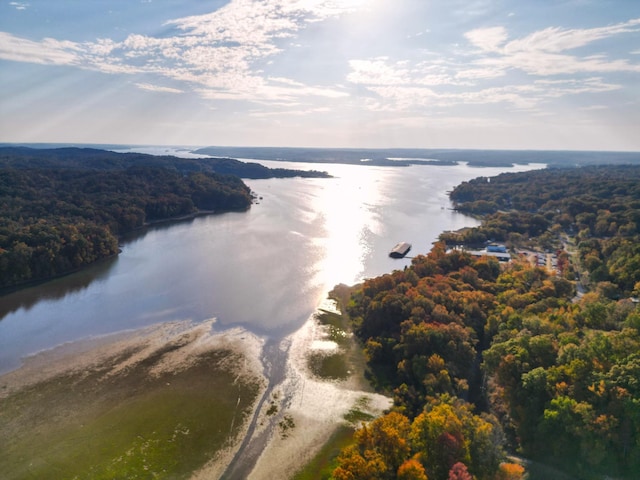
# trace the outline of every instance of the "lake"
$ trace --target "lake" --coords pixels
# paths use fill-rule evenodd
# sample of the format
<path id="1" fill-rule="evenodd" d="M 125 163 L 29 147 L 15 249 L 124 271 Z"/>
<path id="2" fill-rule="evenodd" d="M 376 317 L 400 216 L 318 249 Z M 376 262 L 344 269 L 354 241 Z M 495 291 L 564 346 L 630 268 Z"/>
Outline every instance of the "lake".
<path id="1" fill-rule="evenodd" d="M 493 176 L 505 171 L 522 171 L 545 167 L 541 164 L 521 165 L 510 168 L 477 168 L 464 165 L 446 166 L 376 167 L 361 165 L 314 164 L 260 161 L 270 167 L 326 170 L 335 177 L 330 179 L 274 179 L 245 181 L 259 198 L 249 211 L 205 216 L 150 228 L 124 239 L 120 256 L 71 275 L 0 297 L 0 373 L 18 367 L 24 356 L 68 342 L 174 320 L 202 321 L 215 318 L 218 330 L 241 326 L 254 333 L 275 340 L 288 335 L 302 326 L 334 285 L 342 283 L 350 284 L 409 265 L 410 259 L 395 260 L 388 257 L 389 250 L 399 241 L 413 243 L 409 256 L 428 252 L 441 231 L 476 225 L 478 221 L 452 211 L 447 192 L 463 181 L 480 176 Z"/>

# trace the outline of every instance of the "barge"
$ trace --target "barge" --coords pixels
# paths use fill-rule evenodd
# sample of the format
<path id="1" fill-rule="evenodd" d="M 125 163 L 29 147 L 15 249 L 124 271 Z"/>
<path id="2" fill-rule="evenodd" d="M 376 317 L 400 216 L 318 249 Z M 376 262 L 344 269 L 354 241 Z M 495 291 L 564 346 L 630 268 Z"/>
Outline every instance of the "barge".
<path id="1" fill-rule="evenodd" d="M 389 256 L 393 258 L 404 258 L 411 249 L 412 245 L 406 242 L 401 242 L 396 244 L 390 252 Z"/>

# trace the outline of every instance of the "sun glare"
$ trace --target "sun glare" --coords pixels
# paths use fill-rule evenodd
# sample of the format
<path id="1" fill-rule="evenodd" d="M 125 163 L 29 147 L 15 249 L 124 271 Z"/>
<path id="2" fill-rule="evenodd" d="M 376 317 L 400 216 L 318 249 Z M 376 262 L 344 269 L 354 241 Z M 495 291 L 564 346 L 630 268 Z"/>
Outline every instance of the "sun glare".
<path id="1" fill-rule="evenodd" d="M 366 258 L 371 252 L 369 236 L 373 234 L 379 234 L 383 228 L 377 213 L 373 207 L 377 202 L 380 192 L 380 176 L 374 171 L 351 165 L 340 165 L 333 174 L 340 177 L 322 190 L 322 194 L 317 198 L 318 210 L 324 212 L 324 236 L 317 240 L 325 251 L 324 264 L 319 271 L 322 283 L 329 288 L 339 283 L 354 283 L 360 280 L 363 272 Z"/>

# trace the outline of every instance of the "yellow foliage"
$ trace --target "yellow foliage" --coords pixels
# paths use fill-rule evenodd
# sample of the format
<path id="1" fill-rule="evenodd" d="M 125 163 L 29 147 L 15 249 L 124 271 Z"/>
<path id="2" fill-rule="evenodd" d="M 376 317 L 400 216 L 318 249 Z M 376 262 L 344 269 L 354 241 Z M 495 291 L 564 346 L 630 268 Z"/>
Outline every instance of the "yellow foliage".
<path id="1" fill-rule="evenodd" d="M 501 463 L 498 472 L 496 475 L 495 480 L 520 480 L 524 477 L 525 469 L 521 465 L 513 463 Z"/>
<path id="2" fill-rule="evenodd" d="M 413 458 L 408 460 L 407 460 L 398 468 L 397 477 L 398 480 L 429 480 L 422 465 L 417 459 Z"/>

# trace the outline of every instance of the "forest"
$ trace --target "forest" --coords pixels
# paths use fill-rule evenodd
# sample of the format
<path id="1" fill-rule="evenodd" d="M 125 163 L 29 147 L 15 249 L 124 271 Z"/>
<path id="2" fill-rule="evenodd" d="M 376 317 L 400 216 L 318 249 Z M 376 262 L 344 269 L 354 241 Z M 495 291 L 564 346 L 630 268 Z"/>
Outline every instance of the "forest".
<path id="1" fill-rule="evenodd" d="M 341 451 L 333 479 L 489 480 L 551 478 L 585 479 L 610 478 L 636 478 L 640 467 L 640 313 L 637 296 L 640 291 L 638 260 L 639 167 L 587 167 L 576 169 L 552 169 L 477 179 L 457 187 L 450 195 L 459 210 L 483 215 L 483 224 L 475 230 L 445 234 L 428 255 L 415 257 L 406 269 L 370 279 L 357 286 L 346 309 L 366 356 L 369 376 L 376 387 L 393 395 L 394 405 L 388 414 L 356 430 L 352 445 Z M 489 240 L 504 240 L 513 252 L 522 243 L 539 248 L 544 243 L 559 249 L 569 243 L 575 246 L 565 268 L 555 273 L 516 256 L 506 266 L 489 257 L 474 257 L 461 250 L 449 250 L 446 244 L 481 244 Z M 590 292 L 577 296 L 576 272 L 588 269 Z M 547 470 L 535 477 L 535 466 Z"/>
<path id="2" fill-rule="evenodd" d="M 250 190 L 237 176 L 194 170 L 184 172 L 158 165 L 130 165 L 126 162 L 109 165 L 104 159 L 93 162 L 90 154 L 84 167 L 80 160 L 83 152 L 73 151 L 73 167 L 37 151 L 33 157 L 12 156 L 5 153 L 0 162 L 0 201 L 2 212 L 0 219 L 0 288 L 16 287 L 30 282 L 44 280 L 68 273 L 100 260 L 117 254 L 119 236 L 150 223 L 193 214 L 201 211 L 214 212 L 245 210 L 250 207 L 252 199 Z M 120 159 L 119 154 L 106 153 L 108 158 Z M 30 166 L 34 158 L 39 159 L 35 165 Z"/>

